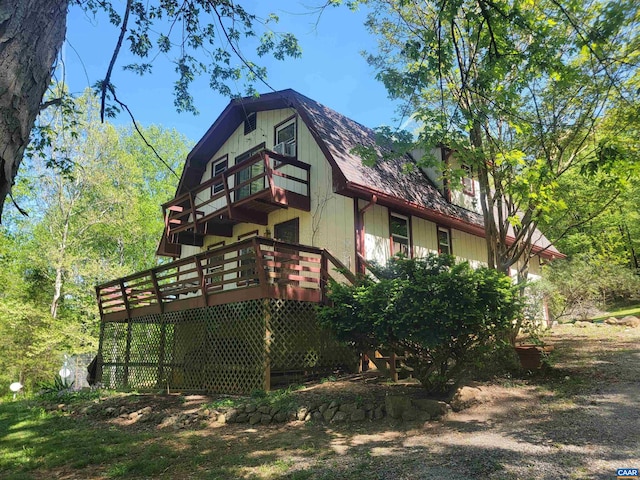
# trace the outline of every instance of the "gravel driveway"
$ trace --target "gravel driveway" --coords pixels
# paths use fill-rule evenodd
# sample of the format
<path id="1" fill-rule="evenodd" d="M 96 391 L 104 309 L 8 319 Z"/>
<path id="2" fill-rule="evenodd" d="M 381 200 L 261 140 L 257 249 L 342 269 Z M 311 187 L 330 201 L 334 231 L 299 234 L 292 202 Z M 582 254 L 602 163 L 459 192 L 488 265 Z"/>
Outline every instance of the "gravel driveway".
<path id="1" fill-rule="evenodd" d="M 615 479 L 617 468 L 640 468 L 640 329 L 605 326 L 578 328 L 569 325 L 556 327 L 546 341 L 556 345 L 557 358 L 554 368 L 546 376 L 484 386 L 490 401 L 459 413 L 452 413 L 443 421 L 408 428 L 400 425 L 387 424 L 351 432 L 325 430 L 319 433 L 335 454 L 323 459 L 299 458 L 300 463 L 285 478 L 352 479 L 549 479 Z"/>

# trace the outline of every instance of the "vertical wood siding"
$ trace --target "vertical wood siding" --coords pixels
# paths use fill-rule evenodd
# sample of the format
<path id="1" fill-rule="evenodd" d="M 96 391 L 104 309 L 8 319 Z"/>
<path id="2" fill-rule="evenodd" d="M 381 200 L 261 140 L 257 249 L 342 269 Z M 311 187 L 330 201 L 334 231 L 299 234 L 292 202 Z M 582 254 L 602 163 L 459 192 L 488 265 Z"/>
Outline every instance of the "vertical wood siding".
<path id="1" fill-rule="evenodd" d="M 234 226 L 232 237 L 206 236 L 203 248 L 183 245 L 181 257 L 186 257 L 207 249 L 209 245 L 224 241 L 228 244 L 236 242 L 240 236 L 256 230 L 263 237 L 268 231 L 273 235 L 275 225 L 299 217 L 300 243 L 327 249 L 353 271 L 355 271 L 355 249 L 353 199 L 333 193 L 332 174 L 331 167 L 300 117 L 295 120 L 297 124 L 297 160 L 311 165 L 310 176 L 310 191 L 311 199 L 310 212 L 290 208 L 273 211 L 268 215 L 268 225 L 261 225 L 242 223 Z M 235 157 L 264 142 L 267 149 L 272 149 L 275 143 L 274 127 L 296 113 L 292 108 L 257 112 L 257 129 L 245 136 L 242 123 L 210 160 L 200 183 L 211 178 L 212 162 L 228 154 L 228 167 L 233 166 Z"/>

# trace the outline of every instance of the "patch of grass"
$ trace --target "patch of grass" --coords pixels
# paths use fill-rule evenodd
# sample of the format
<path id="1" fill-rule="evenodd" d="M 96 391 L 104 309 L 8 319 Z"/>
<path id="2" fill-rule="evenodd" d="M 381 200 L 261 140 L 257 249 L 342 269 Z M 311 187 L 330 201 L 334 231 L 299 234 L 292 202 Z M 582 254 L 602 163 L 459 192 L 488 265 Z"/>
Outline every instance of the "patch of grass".
<path id="1" fill-rule="evenodd" d="M 610 312 L 604 315 L 591 318 L 592 321 L 604 320 L 612 316 L 618 318 L 622 318 L 626 316 L 631 315 L 640 316 L 640 305 L 629 307 L 624 307 L 620 309 L 610 311 Z"/>

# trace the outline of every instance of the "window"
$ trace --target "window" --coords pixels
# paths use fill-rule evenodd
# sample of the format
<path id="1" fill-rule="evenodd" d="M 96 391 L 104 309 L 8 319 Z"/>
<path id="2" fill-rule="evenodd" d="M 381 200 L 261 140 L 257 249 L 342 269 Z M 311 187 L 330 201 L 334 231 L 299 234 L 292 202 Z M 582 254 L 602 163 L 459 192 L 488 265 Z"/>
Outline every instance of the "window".
<path id="1" fill-rule="evenodd" d="M 247 160 L 257 153 L 265 149 L 265 142 L 262 142 L 262 143 L 239 155 L 235 157 L 235 165 L 237 165 Z"/>
<path id="2" fill-rule="evenodd" d="M 206 285 L 212 285 L 207 290 L 221 290 L 223 287 L 222 280 L 223 282 L 223 277 L 222 273 L 224 268 L 224 254 L 212 256 L 207 259 L 206 266 Z M 209 251 L 224 246 L 226 242 L 222 241 L 208 246 L 207 249 Z"/>
<path id="3" fill-rule="evenodd" d="M 401 254 L 407 257 L 411 257 L 409 218 L 398 214 L 392 213 L 390 216 L 390 232 L 391 254 L 396 255 Z"/>
<path id="4" fill-rule="evenodd" d="M 250 112 L 252 113 L 248 113 L 244 122 L 244 135 L 246 135 L 250 133 L 255 130 L 256 130 L 257 124 L 257 116 L 256 112 Z"/>
<path id="5" fill-rule="evenodd" d="M 256 269 L 256 263 L 255 250 L 251 245 L 238 250 L 238 257 L 248 256 L 239 260 L 239 267 L 238 276 L 241 281 L 237 284 L 245 285 L 249 283 L 253 284 L 259 281 L 256 277 L 257 272 Z M 247 239 L 258 235 L 258 230 L 255 230 L 248 233 L 238 236 L 238 241 Z"/>
<path id="6" fill-rule="evenodd" d="M 299 277 L 302 273 L 298 270 L 299 260 L 296 259 L 300 252 L 294 248 L 287 248 L 277 244 L 274 254 L 274 260 L 281 266 L 274 268 L 278 284 L 299 285 L 299 281 L 294 277 Z M 274 238 L 281 241 L 295 244 L 299 243 L 299 218 L 274 225 Z"/>
<path id="7" fill-rule="evenodd" d="M 275 142 L 274 151 L 282 155 L 296 157 L 296 125 L 295 118 L 287 120 L 278 126 L 275 127 Z"/>
<path id="8" fill-rule="evenodd" d="M 264 169 L 264 164 L 261 159 L 253 162 L 245 168 L 238 171 L 235 176 L 235 185 L 237 186 L 263 173 Z M 244 185 L 235 191 L 235 201 L 245 198 L 265 188 L 265 178 L 261 178 L 248 184 Z M 235 159 L 235 164 L 237 165 L 245 162 L 265 148 L 265 142 L 239 155 Z"/>
<path id="9" fill-rule="evenodd" d="M 228 167 L 228 162 L 226 154 L 225 156 L 218 159 L 213 162 L 212 166 L 211 177 L 212 179 L 223 173 Z M 218 183 L 214 184 L 211 188 L 211 197 L 218 193 L 224 190 L 224 184 L 222 180 Z"/>
<path id="10" fill-rule="evenodd" d="M 447 254 L 451 255 L 452 253 L 451 242 L 451 238 L 450 229 L 442 227 L 438 227 L 438 254 Z"/>
<path id="11" fill-rule="evenodd" d="M 463 193 L 469 195 L 475 195 L 475 185 L 473 179 L 473 174 L 472 169 L 470 166 L 463 164 L 460 168 L 465 172 L 463 178 L 462 177 Z"/>
<path id="12" fill-rule="evenodd" d="M 295 217 L 295 219 L 274 225 L 274 239 L 290 243 L 299 243 L 299 219 Z"/>

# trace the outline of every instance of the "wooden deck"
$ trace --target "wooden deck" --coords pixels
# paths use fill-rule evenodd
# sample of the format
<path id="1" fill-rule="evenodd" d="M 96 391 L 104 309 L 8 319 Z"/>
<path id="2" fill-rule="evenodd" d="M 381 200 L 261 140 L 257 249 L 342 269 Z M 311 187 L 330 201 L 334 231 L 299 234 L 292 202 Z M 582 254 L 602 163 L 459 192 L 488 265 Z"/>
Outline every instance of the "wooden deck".
<path id="1" fill-rule="evenodd" d="M 310 207 L 310 166 L 293 158 L 281 155 L 264 149 L 237 165 L 204 182 L 194 189 L 177 197 L 163 205 L 165 224 L 165 246 L 161 254 L 177 255 L 179 244 L 202 246 L 205 235 L 231 236 L 233 225 L 244 222 L 266 225 L 268 213 L 277 209 L 292 207 L 308 211 Z"/>
<path id="2" fill-rule="evenodd" d="M 332 277 L 339 281 L 354 282 L 354 276 L 344 265 L 326 250 L 315 247 L 287 243 L 262 237 L 255 237 L 230 245 L 208 251 L 100 285 L 96 289 L 101 318 L 103 322 L 123 322 L 129 319 L 147 315 L 263 298 L 277 298 L 316 302 L 324 302 L 328 278 Z"/>

